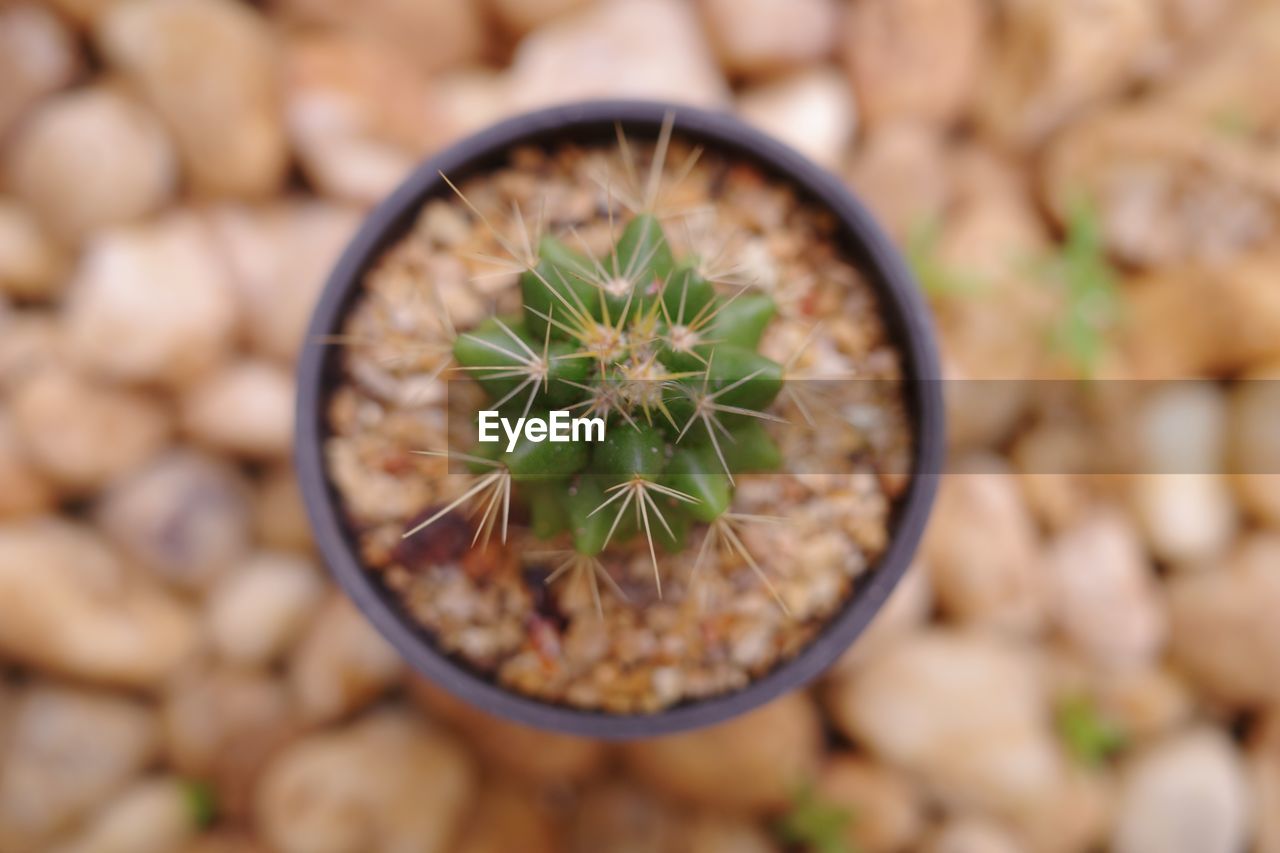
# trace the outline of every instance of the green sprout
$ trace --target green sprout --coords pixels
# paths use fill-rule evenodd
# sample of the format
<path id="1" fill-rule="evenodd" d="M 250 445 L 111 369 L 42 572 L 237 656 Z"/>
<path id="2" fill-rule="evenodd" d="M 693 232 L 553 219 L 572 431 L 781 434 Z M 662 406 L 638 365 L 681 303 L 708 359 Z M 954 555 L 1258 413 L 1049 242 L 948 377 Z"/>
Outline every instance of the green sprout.
<path id="1" fill-rule="evenodd" d="M 779 819 L 775 827 L 777 836 L 784 844 L 793 845 L 808 853 L 858 853 L 857 848 L 848 841 L 848 830 L 854 824 L 855 816 L 849 809 L 827 802 L 818 796 L 810 784 L 797 791 L 792 801 L 790 809 Z"/>
<path id="2" fill-rule="evenodd" d="M 1258 130 L 1258 121 L 1246 108 L 1236 104 L 1227 104 L 1210 115 L 1210 127 L 1223 136 L 1235 140 L 1244 140 L 1254 135 Z"/>
<path id="3" fill-rule="evenodd" d="M 1105 351 L 1108 335 L 1118 324 L 1122 310 L 1118 274 L 1108 258 L 1099 215 L 1094 205 L 1083 197 L 1071 202 L 1064 240 L 1054 254 L 1044 260 L 1040 266 L 1043 278 L 1061 291 L 1064 301 L 1063 311 L 1050 329 L 1051 343 L 1056 350 L 1064 354 L 1081 375 L 1088 377 L 1094 375 Z"/>
<path id="4" fill-rule="evenodd" d="M 693 570 L 695 577 L 712 550 L 726 550 L 751 567 L 785 610 L 785 606 L 738 533 L 744 524 L 764 519 L 731 511 L 738 475 L 779 469 L 782 454 L 763 424 L 782 420 L 767 411 L 783 389 L 786 368 L 757 351 L 777 309 L 769 294 L 710 276 L 708 264 L 694 253 L 678 258 L 656 210 L 662 188 L 661 173 L 670 135 L 669 122 L 660 135 L 647 179 L 628 164 L 619 195 L 627 212 L 625 224 L 612 221 L 614 242 L 602 255 L 593 254 L 576 231 L 556 236 L 543 232 L 540 216 L 531 230 L 518 208 L 512 213 L 518 235 L 508 240 L 454 187 L 465 204 L 491 231 L 507 257 L 485 259 L 519 275 L 520 310 L 495 316 L 454 335 L 451 355 L 457 369 L 479 385 L 490 409 L 513 421 L 562 411 L 606 421 L 603 441 L 554 443 L 521 436 L 510 443 L 479 442 L 467 454 L 442 454 L 466 463 L 472 480 L 459 497 L 403 535 L 412 536 L 466 503 L 479 515 L 473 544 L 498 534 L 505 543 L 511 505 L 527 509 L 532 535 L 564 546 L 535 554 L 557 560 L 546 581 L 568 578 L 587 585 L 600 612 L 600 581 L 622 595 L 600 560 L 607 547 L 638 539 L 644 542 L 659 597 L 663 593 L 658 551 L 680 552 L 697 529 L 706 526 Z M 629 150 L 620 138 L 620 147 L 630 165 Z"/>
<path id="5" fill-rule="evenodd" d="M 1093 701 L 1082 693 L 1067 698 L 1058 705 L 1055 716 L 1056 728 L 1069 753 L 1082 765 L 1088 767 L 1098 767 L 1124 747 L 1126 738 L 1120 728 L 1103 716 Z"/>
<path id="6" fill-rule="evenodd" d="M 912 224 L 909 230 L 905 247 L 908 263 L 920 287 L 930 297 L 943 298 L 972 295 L 984 289 L 985 283 L 981 278 L 947 264 L 940 259 L 939 246 L 942 234 L 942 224 L 940 218 L 932 216 L 919 219 Z"/>
<path id="7" fill-rule="evenodd" d="M 217 820 L 219 812 L 216 791 L 209 783 L 199 780 L 187 780 L 182 783 L 182 791 L 185 804 L 193 825 L 202 830 L 212 826 Z"/>

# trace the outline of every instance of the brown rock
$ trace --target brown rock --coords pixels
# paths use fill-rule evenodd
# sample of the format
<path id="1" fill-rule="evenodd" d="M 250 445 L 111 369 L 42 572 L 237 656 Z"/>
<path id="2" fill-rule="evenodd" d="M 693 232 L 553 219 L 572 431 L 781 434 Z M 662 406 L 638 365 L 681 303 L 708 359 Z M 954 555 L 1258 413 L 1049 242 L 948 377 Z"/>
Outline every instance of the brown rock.
<path id="1" fill-rule="evenodd" d="M 817 790 L 824 802 L 847 810 L 852 818 L 845 835 L 848 846 L 871 853 L 889 853 L 913 848 L 917 844 L 925 826 L 924 802 L 920 793 L 909 780 L 893 770 L 850 755 L 836 755 L 831 757 L 819 776 Z"/>
<path id="2" fill-rule="evenodd" d="M 984 5 L 974 0 L 862 0 L 850 5 L 843 30 L 841 52 L 867 123 L 874 126 L 891 119 L 911 119 L 938 125 L 948 125 L 960 116 L 972 100 L 985 47 L 986 13 Z"/>
<path id="3" fill-rule="evenodd" d="M 516 850 L 526 853 L 554 853 L 562 849 L 557 829 L 546 810 L 538 807 L 526 791 L 506 784 L 489 782 L 485 785 L 460 837 L 452 849 L 458 853 L 506 853 Z"/>
<path id="4" fill-rule="evenodd" d="M 96 39 L 105 58 L 137 84 L 172 129 L 189 179 L 197 192 L 218 196 L 258 197 L 272 193 L 281 185 L 288 159 L 281 109 L 280 78 L 273 34 L 259 12 L 249 6 L 229 0 L 139 0 L 113 6 L 97 26 Z"/>
<path id="5" fill-rule="evenodd" d="M 484 47 L 483 4 L 472 0 L 359 0 L 285 0 L 281 5 L 284 16 L 302 23 L 323 25 L 330 28 L 351 31 L 371 38 L 413 61 L 418 73 L 434 72 L 480 58 Z"/>
<path id="6" fill-rule="evenodd" d="M 1079 112 L 1117 92 L 1138 74 L 1158 36 L 1160 4 L 1136 0 L 1101 0 L 1091 6 L 1021 0 L 1003 0 L 997 4 L 999 31 L 991 41 L 988 63 L 980 91 L 979 115 L 989 130 L 1003 141 L 1025 144 L 1034 143 Z"/>
<path id="7" fill-rule="evenodd" d="M 0 137 L 4 137 L 26 110 L 45 96 L 68 84 L 80 70 L 80 60 L 72 37 L 55 15 L 35 3 L 17 2 L 0 7 L 0 79 L 5 81 L 0 90 Z"/>
<path id="8" fill-rule="evenodd" d="M 624 745 L 621 750 L 628 767 L 641 778 L 670 797 L 718 808 L 759 811 L 781 808 L 789 802 L 796 786 L 814 774 L 821 743 L 820 722 L 808 696 L 794 692 L 747 714 L 707 729 Z"/>
<path id="9" fill-rule="evenodd" d="M 73 243 L 102 227 L 136 220 L 162 207 L 177 190 L 177 166 L 174 151 L 164 127 L 146 107 L 119 90 L 105 87 L 77 89 L 49 99 L 36 108 L 15 134 L 5 164 L 12 190 L 54 235 Z"/>
<path id="10" fill-rule="evenodd" d="M 1234 493 L 1245 511 L 1260 522 L 1272 528 L 1280 528 L 1280 443 L 1275 426 L 1280 420 L 1280 362 L 1273 362 L 1252 371 L 1231 391 L 1228 429 L 1229 455 Z"/>
<path id="11" fill-rule="evenodd" d="M 0 491 L 0 521 L 40 515 L 51 510 L 55 504 L 56 496 L 52 486 L 31 462 L 20 442 L 10 414 L 0 406 L 0 481 L 6 485 Z"/>
<path id="12" fill-rule="evenodd" d="M 186 608 L 143 577 L 127 569 L 95 534 L 85 527 L 45 517 L 0 526 L 0 650 L 11 659 L 65 675 L 110 684 L 135 687 L 154 686 L 182 666 L 195 641 L 194 621 Z"/>
<path id="13" fill-rule="evenodd" d="M 1167 267 L 1172 272 L 1217 278 L 1223 265 L 1267 246 L 1280 226 L 1280 181 L 1271 151 L 1248 137 L 1223 133 L 1208 117 L 1191 119 L 1177 110 L 1140 101 L 1137 105 L 1114 108 L 1075 123 L 1052 139 L 1041 172 L 1043 191 L 1052 213 L 1063 223 L 1070 218 L 1083 197 L 1094 206 L 1107 247 L 1120 258 L 1141 267 Z"/>
<path id="14" fill-rule="evenodd" d="M 443 853 L 450 850 L 454 833 L 461 828 L 476 789 L 475 771 L 467 753 L 455 740 L 406 714 L 385 711 L 343 729 L 314 734 L 293 744 L 271 761 L 255 795 L 257 823 L 272 848 L 283 853 L 312 853 L 316 851 L 411 850 L 421 853 Z"/>
<path id="15" fill-rule="evenodd" d="M 1171 266 L 1139 277 L 1126 285 L 1126 319 L 1127 343 L 1136 375 L 1141 378 L 1185 378 L 1238 372 L 1280 357 L 1280 291 L 1271 286 L 1280 270 L 1280 253 L 1267 252 L 1243 256 L 1228 265 L 1187 264 Z"/>
<path id="16" fill-rule="evenodd" d="M 266 472 L 257 487 L 254 503 L 255 534 L 264 547 L 274 550 L 311 554 L 314 550 L 313 536 L 295 473 L 290 466 L 277 466 Z"/>
<path id="17" fill-rule="evenodd" d="M 1254 808 L 1257 819 L 1256 849 L 1258 853 L 1277 853 L 1280 849 L 1280 712 L 1272 712 L 1265 719 L 1252 738 L 1248 759 L 1254 799 Z"/>
<path id="18" fill-rule="evenodd" d="M 0 293 L 24 300 L 45 300 L 57 294 L 62 284 L 61 279 L 69 262 L 62 251 L 25 207 L 13 200 L 0 197 Z"/>
<path id="19" fill-rule="evenodd" d="M 62 841 L 54 848 L 57 853 L 101 853 L 105 851 L 129 851 L 133 853 L 168 853 L 181 848 L 197 834 L 198 830 L 190 800 L 189 783 L 174 776 L 160 776 L 145 779 L 132 784 L 95 813 L 76 831 L 71 839 Z"/>
<path id="20" fill-rule="evenodd" d="M 1171 649 L 1174 660 L 1200 690 L 1233 706 L 1265 705 L 1280 699 L 1280 622 L 1274 617 L 1280 604 L 1280 539 L 1269 533 L 1246 538 L 1221 565 L 1202 572 L 1177 574 L 1167 585 L 1168 605 L 1171 624 Z"/>
<path id="21" fill-rule="evenodd" d="M 557 18 L 590 4 L 594 0 L 488 0 L 500 23 L 508 30 L 517 34 L 523 34 L 547 24 Z"/>
<path id="22" fill-rule="evenodd" d="M 530 728 L 482 712 L 418 677 L 409 679 L 410 696 L 430 712 L 441 717 L 464 733 L 475 750 L 503 776 L 512 774 L 535 783 L 546 785 L 582 782 L 597 774 L 606 758 L 605 745 L 599 741 Z"/>

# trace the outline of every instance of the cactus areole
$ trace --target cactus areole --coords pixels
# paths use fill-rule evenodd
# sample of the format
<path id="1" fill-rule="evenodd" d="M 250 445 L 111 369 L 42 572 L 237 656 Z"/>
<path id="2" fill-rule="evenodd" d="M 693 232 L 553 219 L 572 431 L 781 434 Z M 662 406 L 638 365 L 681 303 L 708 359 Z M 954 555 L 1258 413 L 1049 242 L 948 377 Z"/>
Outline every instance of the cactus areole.
<path id="1" fill-rule="evenodd" d="M 317 542 L 336 580 L 416 669 L 478 707 L 530 725 L 598 737 L 627 738 L 678 731 L 726 719 L 808 681 L 832 663 L 870 621 L 909 564 L 931 504 L 943 448 L 937 356 L 926 309 L 900 259 L 861 205 L 834 178 L 789 149 L 722 114 L 652 103 L 598 102 L 549 109 L 507 121 L 462 142 L 420 167 L 367 221 L 335 268 L 319 303 L 300 367 L 297 466 Z M 802 264 L 831 247 L 830 279 L 852 270 L 876 316 L 849 328 L 821 313 L 849 304 L 836 284 L 788 289 L 760 258 L 773 240 Z M 758 191 L 785 206 L 775 219 L 753 214 L 754 241 L 708 249 L 699 242 L 699 223 Z M 822 360 L 804 351 L 815 341 L 853 380 L 823 384 L 824 398 L 807 402 L 800 368 Z M 893 389 L 851 404 L 844 389 L 871 365 L 888 361 Z M 871 438 L 847 446 L 828 436 L 795 438 L 796 425 L 821 435 L 824 415 L 858 423 Z M 863 357 L 856 340 L 878 336 L 894 351 Z M 593 152 L 615 167 L 586 182 Z M 805 487 L 824 477 L 853 487 Z M 813 449 L 838 446 L 830 466 Z M 791 495 L 804 504 L 793 519 L 785 510 Z"/>

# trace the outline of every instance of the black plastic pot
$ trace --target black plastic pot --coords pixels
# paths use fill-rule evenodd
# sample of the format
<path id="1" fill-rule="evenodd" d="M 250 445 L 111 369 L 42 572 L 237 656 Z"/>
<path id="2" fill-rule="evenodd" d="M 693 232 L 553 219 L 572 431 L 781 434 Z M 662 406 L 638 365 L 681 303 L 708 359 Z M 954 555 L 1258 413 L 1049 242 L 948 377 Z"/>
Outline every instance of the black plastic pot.
<path id="1" fill-rule="evenodd" d="M 457 182 L 499 165 L 514 146 L 612 140 L 618 122 L 631 138 L 656 138 L 666 113 L 673 112 L 676 134 L 754 164 L 837 217 L 839 241 L 880 295 L 887 324 L 904 357 L 907 374 L 906 392 L 915 427 L 914 476 L 895 514 L 891 545 L 860 582 L 846 605 L 801 653 L 737 692 L 674 707 L 655 714 L 616 715 L 549 704 L 511 692 L 438 651 L 432 637 L 408 617 L 378 579 L 361 564 L 353 533 L 345 524 L 337 492 L 327 476 L 323 458 L 327 396 L 338 380 L 339 351 L 309 342 L 300 359 L 295 463 L 318 547 L 336 580 L 375 626 L 419 672 L 461 698 L 489 712 L 532 726 L 592 737 L 623 739 L 671 733 L 723 721 L 805 684 L 830 666 L 870 623 L 908 566 L 927 520 L 942 463 L 944 422 L 937 353 L 927 307 L 897 251 L 863 206 L 833 176 L 789 148 L 726 114 L 650 102 L 606 101 L 561 106 L 513 118 L 462 141 L 420 166 L 395 192 L 372 212 L 337 264 L 320 299 L 310 327 L 310 342 L 335 332 L 358 295 L 365 272 L 409 228 L 425 199 L 448 194 L 441 172 Z"/>

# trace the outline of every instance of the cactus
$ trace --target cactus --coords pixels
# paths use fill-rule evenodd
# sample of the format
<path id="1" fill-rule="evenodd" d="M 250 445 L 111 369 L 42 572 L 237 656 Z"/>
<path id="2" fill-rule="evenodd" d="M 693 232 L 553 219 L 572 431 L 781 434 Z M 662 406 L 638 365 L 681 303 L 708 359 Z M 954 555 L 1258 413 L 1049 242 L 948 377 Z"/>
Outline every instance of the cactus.
<path id="1" fill-rule="evenodd" d="M 451 454 L 466 464 L 474 480 L 457 499 L 405 534 L 410 537 L 460 506 L 471 502 L 479 513 L 474 542 L 487 542 L 496 531 L 505 540 L 511 503 L 525 506 L 533 535 L 569 543 L 566 549 L 549 552 L 557 561 L 547 581 L 573 577 L 587 582 L 599 611 L 599 579 L 622 595 L 599 559 L 607 547 L 640 537 L 644 539 L 658 595 L 663 594 L 659 551 L 677 552 L 687 547 L 697 529 L 705 526 L 695 562 L 695 577 L 714 548 L 732 550 L 774 591 L 766 574 L 748 552 L 738 532 L 742 524 L 765 519 L 732 512 L 737 475 L 779 469 L 783 457 L 763 424 L 781 419 L 767 411 L 784 387 L 786 367 L 762 355 L 757 348 L 778 307 L 767 293 L 708 276 L 709 260 L 692 253 L 677 258 L 656 209 L 670 126 L 659 139 L 648 179 L 617 195 L 631 214 L 607 253 L 597 258 L 575 233 L 562 238 L 528 231 L 517 209 L 521 238 L 513 243 L 489 226 L 509 256 L 503 266 L 519 273 L 520 312 L 494 316 L 454 337 L 452 355 L 456 368 L 481 386 L 489 408 L 515 417 L 546 416 L 551 409 L 606 419 L 605 439 L 597 443 L 534 442 L 522 436 L 511 446 L 482 442 L 465 455 Z M 475 215 L 490 225 L 459 191 Z M 625 137 L 618 140 L 630 163 Z"/>

